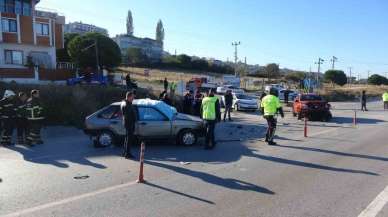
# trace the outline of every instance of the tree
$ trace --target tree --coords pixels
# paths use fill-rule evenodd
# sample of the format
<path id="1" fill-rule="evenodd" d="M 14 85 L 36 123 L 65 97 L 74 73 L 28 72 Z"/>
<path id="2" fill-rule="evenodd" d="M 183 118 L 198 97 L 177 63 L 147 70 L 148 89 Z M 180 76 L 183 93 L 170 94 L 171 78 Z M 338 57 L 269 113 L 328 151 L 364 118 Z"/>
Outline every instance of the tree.
<path id="1" fill-rule="evenodd" d="M 71 62 L 71 58 L 68 53 L 68 45 L 72 39 L 73 39 L 80 35 L 76 33 L 66 33 L 64 36 L 64 48 L 59 49 L 58 48 L 56 52 L 57 56 L 57 61 L 60 62 Z"/>
<path id="2" fill-rule="evenodd" d="M 73 62 L 77 64 L 81 68 L 91 67 L 96 68 L 96 53 L 95 44 L 97 41 L 97 45 L 99 64 L 100 68 L 103 66 L 109 67 L 113 67 L 118 66 L 121 62 L 121 54 L 120 49 L 116 43 L 110 38 L 99 33 L 86 33 L 88 34 L 78 36 L 73 39 L 69 42 L 68 48 L 68 52 Z"/>
<path id="3" fill-rule="evenodd" d="M 183 54 L 179 55 L 177 57 L 178 62 L 179 62 L 181 67 L 187 69 L 188 69 L 192 68 L 191 57 L 187 55 Z"/>
<path id="4" fill-rule="evenodd" d="M 163 44 L 165 36 L 165 33 L 162 21 L 160 19 L 157 24 L 156 31 L 156 41 L 157 41 L 162 44 Z"/>
<path id="5" fill-rule="evenodd" d="M 196 59 L 191 61 L 193 62 L 191 63 L 193 68 L 195 69 L 202 70 L 207 70 L 209 68 L 209 64 L 206 60 L 202 59 Z"/>
<path id="6" fill-rule="evenodd" d="M 268 64 L 265 68 L 265 71 L 269 80 L 273 77 L 274 78 L 280 77 L 279 76 L 280 72 L 279 65 L 274 63 L 270 63 L 272 64 Z"/>
<path id="7" fill-rule="evenodd" d="M 375 85 L 388 85 L 388 79 L 385 77 L 377 74 L 373 74 L 373 75 L 369 77 L 368 82 L 369 83 Z"/>
<path id="8" fill-rule="evenodd" d="M 134 30 L 133 20 L 132 16 L 132 12 L 129 10 L 128 9 L 127 22 L 127 35 L 133 36 Z"/>
<path id="9" fill-rule="evenodd" d="M 285 76 L 286 80 L 290 80 L 294 82 L 299 82 L 299 81 L 304 79 L 306 75 L 304 72 L 300 72 L 297 71 L 289 73 Z"/>
<path id="10" fill-rule="evenodd" d="M 128 59 L 129 64 L 134 65 L 144 65 L 148 64 L 148 58 L 140 48 L 129 48 L 127 51 L 126 56 Z"/>
<path id="11" fill-rule="evenodd" d="M 332 83 L 333 85 L 336 84 L 342 86 L 346 84 L 347 82 L 347 77 L 343 70 L 329 70 L 325 72 L 324 77 L 325 81 Z"/>

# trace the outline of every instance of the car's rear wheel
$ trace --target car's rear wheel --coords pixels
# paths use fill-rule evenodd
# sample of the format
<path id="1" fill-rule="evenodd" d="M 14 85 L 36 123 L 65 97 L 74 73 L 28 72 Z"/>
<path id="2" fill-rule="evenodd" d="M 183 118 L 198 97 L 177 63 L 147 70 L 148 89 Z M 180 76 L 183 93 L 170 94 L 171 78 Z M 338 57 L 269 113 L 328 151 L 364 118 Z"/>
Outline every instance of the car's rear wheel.
<path id="1" fill-rule="evenodd" d="M 109 147 L 115 144 L 115 137 L 113 133 L 109 131 L 102 131 L 100 132 L 99 132 L 94 142 L 95 147 Z"/>
<path id="2" fill-rule="evenodd" d="M 196 133 L 192 130 L 184 130 L 179 134 L 178 139 L 178 144 L 185 146 L 192 146 L 196 144 L 198 137 Z"/>

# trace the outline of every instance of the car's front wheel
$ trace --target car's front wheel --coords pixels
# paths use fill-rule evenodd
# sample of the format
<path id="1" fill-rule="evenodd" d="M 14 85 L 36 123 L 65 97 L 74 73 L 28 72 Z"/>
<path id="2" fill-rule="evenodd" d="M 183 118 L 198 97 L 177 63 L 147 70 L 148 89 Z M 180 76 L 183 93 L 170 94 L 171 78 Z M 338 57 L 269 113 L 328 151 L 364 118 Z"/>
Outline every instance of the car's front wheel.
<path id="1" fill-rule="evenodd" d="M 102 131 L 100 132 L 99 132 L 94 142 L 94 146 L 97 147 L 108 147 L 112 146 L 115 142 L 115 138 L 113 133 L 109 131 Z"/>
<path id="2" fill-rule="evenodd" d="M 192 146 L 196 144 L 198 138 L 196 133 L 194 131 L 190 130 L 183 130 L 178 136 L 177 141 L 178 139 L 178 144 L 185 146 Z"/>

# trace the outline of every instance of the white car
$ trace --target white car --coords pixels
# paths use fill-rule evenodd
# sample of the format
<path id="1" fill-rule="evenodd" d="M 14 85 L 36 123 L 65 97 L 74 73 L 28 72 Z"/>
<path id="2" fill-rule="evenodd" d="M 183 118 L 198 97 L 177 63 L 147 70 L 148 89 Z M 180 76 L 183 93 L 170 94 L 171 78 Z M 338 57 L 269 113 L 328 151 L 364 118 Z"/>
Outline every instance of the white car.
<path id="1" fill-rule="evenodd" d="M 245 94 L 245 91 L 243 89 L 237 88 L 231 88 L 232 93 L 235 94 Z"/>
<path id="2" fill-rule="evenodd" d="M 220 94 L 224 95 L 228 90 L 232 90 L 233 86 L 231 85 L 226 85 L 222 86 L 217 87 L 216 91 L 218 93 L 216 94 Z"/>
<path id="3" fill-rule="evenodd" d="M 233 92 L 233 106 L 234 110 L 239 111 L 257 111 L 258 109 L 258 103 L 257 99 L 251 96 L 244 94 L 234 94 Z M 222 96 L 222 104 L 224 104 L 225 100 L 224 96 Z"/>

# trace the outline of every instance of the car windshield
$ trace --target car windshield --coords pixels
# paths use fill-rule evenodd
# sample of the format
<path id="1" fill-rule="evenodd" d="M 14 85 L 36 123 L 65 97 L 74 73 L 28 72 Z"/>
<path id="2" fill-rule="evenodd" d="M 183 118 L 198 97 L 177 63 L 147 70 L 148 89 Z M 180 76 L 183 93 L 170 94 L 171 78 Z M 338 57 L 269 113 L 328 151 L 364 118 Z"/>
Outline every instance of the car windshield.
<path id="1" fill-rule="evenodd" d="M 322 101 L 322 97 L 317 95 L 302 95 L 301 97 L 301 101 Z"/>
<path id="2" fill-rule="evenodd" d="M 239 94 L 235 96 L 237 97 L 235 98 L 239 99 L 248 100 L 252 100 L 253 98 L 251 96 Z"/>

